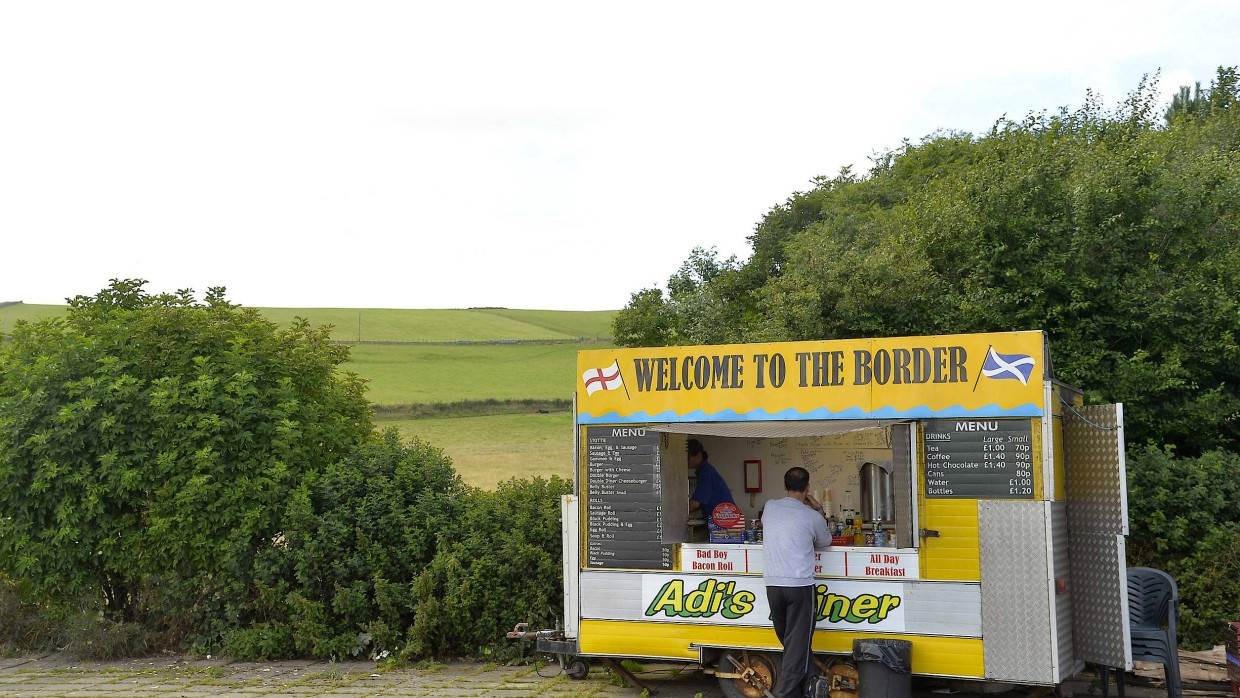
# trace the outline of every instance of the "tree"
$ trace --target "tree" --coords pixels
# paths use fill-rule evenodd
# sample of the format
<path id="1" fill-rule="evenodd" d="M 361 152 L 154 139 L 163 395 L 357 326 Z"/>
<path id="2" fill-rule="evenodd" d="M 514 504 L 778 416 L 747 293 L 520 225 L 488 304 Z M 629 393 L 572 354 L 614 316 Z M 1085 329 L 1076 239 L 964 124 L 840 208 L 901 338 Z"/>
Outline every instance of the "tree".
<path id="1" fill-rule="evenodd" d="M 631 297 L 630 304 L 618 313 L 613 322 L 613 335 L 621 346 L 649 346 L 665 344 L 704 344 L 734 341 L 739 337 L 740 318 L 746 312 L 740 301 L 747 292 L 734 257 L 719 261 L 716 249 L 693 248 L 689 258 L 669 280 L 667 297 L 657 288 L 644 289 Z"/>
<path id="2" fill-rule="evenodd" d="M 1021 121 L 1002 120 L 984 137 L 942 132 L 878 157 L 866 177 L 819 178 L 813 190 L 796 194 L 767 214 L 752 237 L 754 255 L 713 274 L 698 250 L 668 282 L 671 332 L 661 335 L 668 342 L 767 341 L 1040 329 L 1050 333 L 1059 378 L 1089 388 L 1091 401 L 1122 401 L 1129 406 L 1130 439 L 1175 445 L 1182 455 L 1195 456 L 1215 447 L 1240 448 L 1240 174 L 1234 166 L 1240 146 L 1240 116 L 1235 69 L 1220 69 L 1200 116 L 1160 123 L 1154 85 L 1144 82 L 1112 112 L 1092 93 L 1080 109 L 1030 115 Z"/>
<path id="3" fill-rule="evenodd" d="M 633 294 L 627 306 L 614 317 L 612 329 L 615 341 L 622 346 L 655 346 L 671 344 L 671 314 L 662 291 L 656 288 L 647 288 Z"/>
<path id="4" fill-rule="evenodd" d="M 1184 90 L 1168 111 L 1159 110 L 1154 85 L 1145 80 L 1113 111 L 1091 92 L 1081 108 L 1001 120 L 983 136 L 941 132 L 878 157 L 865 177 L 822 178 L 769 212 L 752 235 L 753 256 L 733 269 L 690 286 L 695 303 L 673 304 L 673 328 L 715 325 L 721 317 L 734 326 L 703 338 L 707 341 L 782 341 L 1042 329 L 1049 333 L 1056 377 L 1086 389 L 1089 403 L 1124 402 L 1133 529 L 1130 564 L 1160 567 L 1176 574 L 1186 599 L 1183 639 L 1195 646 L 1217 642 L 1223 615 L 1237 613 L 1234 578 L 1240 559 L 1240 512 L 1221 494 L 1240 478 L 1240 218 L 1240 84 L 1236 68 L 1221 68 L 1208 90 Z M 683 335 L 671 331 L 663 337 L 669 344 Z"/>
<path id="5" fill-rule="evenodd" d="M 304 320 L 285 330 L 261 318 L 256 310 L 228 304 L 222 288 L 212 288 L 200 304 L 189 290 L 151 296 L 142 280 L 115 280 L 97 295 L 73 298 L 66 319 L 19 324 L 0 350 L 0 572 L 21 580 L 33 601 L 63 604 L 102 593 L 110 614 L 122 620 L 158 606 L 185 615 L 223 612 L 246 595 L 255 556 L 278 540 L 282 513 L 292 491 L 365 440 L 373 429 L 361 379 L 339 370 L 348 349 L 330 344 L 326 328 L 312 329 Z"/>
<path id="6" fill-rule="evenodd" d="M 1201 83 L 1197 82 L 1192 90 L 1187 86 L 1182 85 L 1163 115 L 1168 123 L 1180 118 L 1198 118 L 1206 116 L 1213 110 L 1223 111 L 1229 109 L 1240 97 L 1240 75 L 1234 67 L 1229 68 L 1219 67 L 1215 79 L 1210 89 L 1202 90 Z"/>

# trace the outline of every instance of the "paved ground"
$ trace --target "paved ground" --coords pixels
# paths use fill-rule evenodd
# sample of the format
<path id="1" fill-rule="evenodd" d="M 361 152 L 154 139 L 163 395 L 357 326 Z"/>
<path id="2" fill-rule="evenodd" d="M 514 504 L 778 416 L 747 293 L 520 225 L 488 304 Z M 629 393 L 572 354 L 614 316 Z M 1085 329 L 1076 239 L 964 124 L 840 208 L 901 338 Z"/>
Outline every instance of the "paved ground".
<path id="1" fill-rule="evenodd" d="M 274 697 L 337 696 L 433 696 L 437 698 L 567 698 L 572 697 L 637 698 L 640 689 L 623 686 L 611 672 L 596 663 L 588 678 L 577 682 L 559 673 L 558 667 L 504 666 L 473 662 L 425 665 L 401 670 L 377 671 L 373 662 L 332 663 L 303 661 L 248 663 L 181 657 L 133 660 L 105 663 L 79 661 L 63 654 L 0 659 L 0 697 L 52 698 L 59 696 L 204 697 L 209 696 Z M 636 676 L 660 698 L 723 698 L 716 680 L 689 666 L 673 664 L 644 664 Z M 1217 662 L 1206 652 L 1204 660 L 1186 653 L 1181 662 L 1187 696 L 1231 696 Z M 1142 666 L 1137 676 L 1129 679 L 1127 695 L 1136 698 L 1154 698 L 1167 695 L 1161 684 L 1161 667 Z M 958 698 L 980 695 L 962 690 L 962 686 L 935 685 L 919 680 L 914 685 L 916 697 L 952 696 Z M 1096 677 L 1087 674 L 1063 686 L 1064 695 L 1102 695 Z M 1036 691 L 1024 690 L 985 694 L 989 698 L 1039 695 Z"/>
<path id="2" fill-rule="evenodd" d="M 637 697 L 638 691 L 623 686 L 602 666 L 595 666 L 586 680 L 574 681 L 559 673 L 558 666 L 538 668 L 531 666 L 512 667 L 470 662 L 425 665 L 406 669 L 379 672 L 373 662 L 348 662 L 338 663 L 299 661 L 244 663 L 217 659 L 163 658 L 104 663 L 76 661 L 62 654 L 0 660 L 0 696 L 51 698 L 57 696 L 243 696 L 247 698 L 291 696 L 421 696 L 474 698 L 483 696 L 500 698 Z M 657 687 L 659 697 L 692 698 L 698 694 L 718 693 L 715 681 L 677 665 L 648 666 L 639 678 Z"/>

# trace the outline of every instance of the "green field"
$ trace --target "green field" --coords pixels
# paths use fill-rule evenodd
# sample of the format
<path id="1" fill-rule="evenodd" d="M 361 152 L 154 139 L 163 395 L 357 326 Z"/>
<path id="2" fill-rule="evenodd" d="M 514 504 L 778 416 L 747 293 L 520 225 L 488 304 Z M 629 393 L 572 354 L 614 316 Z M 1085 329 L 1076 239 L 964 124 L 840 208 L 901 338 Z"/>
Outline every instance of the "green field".
<path id="1" fill-rule="evenodd" d="M 492 490 L 497 483 L 516 477 L 525 478 L 535 476 L 548 477 L 555 475 L 572 479 L 573 447 L 572 415 L 566 412 L 547 414 L 519 414 L 484 417 L 465 417 L 407 420 L 384 420 L 377 423 L 380 428 L 395 427 L 405 439 L 415 437 L 441 448 L 450 456 L 457 470 L 468 484 Z"/>
<path id="2" fill-rule="evenodd" d="M 608 348 L 611 344 L 559 344 L 475 345 L 357 345 L 351 347 L 351 359 L 344 367 L 369 380 L 367 396 L 374 404 L 387 405 L 493 399 L 570 399 L 575 388 L 576 358 L 578 350 L 585 348 Z"/>
<path id="3" fill-rule="evenodd" d="M 298 316 L 306 318 L 313 325 L 332 325 L 332 339 L 346 341 L 375 341 L 438 342 L 525 340 L 573 340 L 579 337 L 594 337 L 601 325 L 606 325 L 606 334 L 610 336 L 610 312 L 463 310 L 443 310 L 260 308 L 264 316 L 280 325 L 288 325 Z M 549 312 L 546 317 L 538 313 Z"/>
<path id="4" fill-rule="evenodd" d="M 508 309 L 497 308 L 495 309 L 477 309 L 473 312 L 484 312 L 510 318 L 528 324 L 561 332 L 573 337 L 601 340 L 611 338 L 612 334 L 611 324 L 617 311 L 565 311 Z"/>
<path id="5" fill-rule="evenodd" d="M 16 304 L 0 306 L 0 333 L 7 333 L 18 320 L 32 321 L 44 318 L 65 316 L 67 309 L 67 305 L 57 305 L 14 303 Z"/>

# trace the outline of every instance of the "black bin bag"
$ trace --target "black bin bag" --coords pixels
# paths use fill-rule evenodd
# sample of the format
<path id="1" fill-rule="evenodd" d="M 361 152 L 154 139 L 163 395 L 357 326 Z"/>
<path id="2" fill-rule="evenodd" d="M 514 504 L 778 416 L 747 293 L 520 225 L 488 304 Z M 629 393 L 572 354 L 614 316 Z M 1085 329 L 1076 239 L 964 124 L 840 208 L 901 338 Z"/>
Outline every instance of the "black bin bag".
<path id="1" fill-rule="evenodd" d="M 856 663 L 859 676 L 858 698 L 900 698 L 911 697 L 911 660 L 912 642 L 905 640 L 882 638 L 854 639 L 852 656 Z"/>

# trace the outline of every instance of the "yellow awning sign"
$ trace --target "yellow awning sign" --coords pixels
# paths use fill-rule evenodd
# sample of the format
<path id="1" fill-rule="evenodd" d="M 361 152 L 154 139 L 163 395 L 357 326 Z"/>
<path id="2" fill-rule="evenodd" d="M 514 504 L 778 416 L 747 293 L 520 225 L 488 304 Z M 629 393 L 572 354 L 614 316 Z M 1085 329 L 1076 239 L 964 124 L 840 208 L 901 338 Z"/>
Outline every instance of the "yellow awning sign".
<path id="1" fill-rule="evenodd" d="M 1043 381 L 1048 378 L 1044 332 L 1040 331 L 916 337 L 579 351 L 578 357 L 578 424 L 799 420 L 932 418 L 937 417 L 1031 417 L 1043 415 Z"/>

